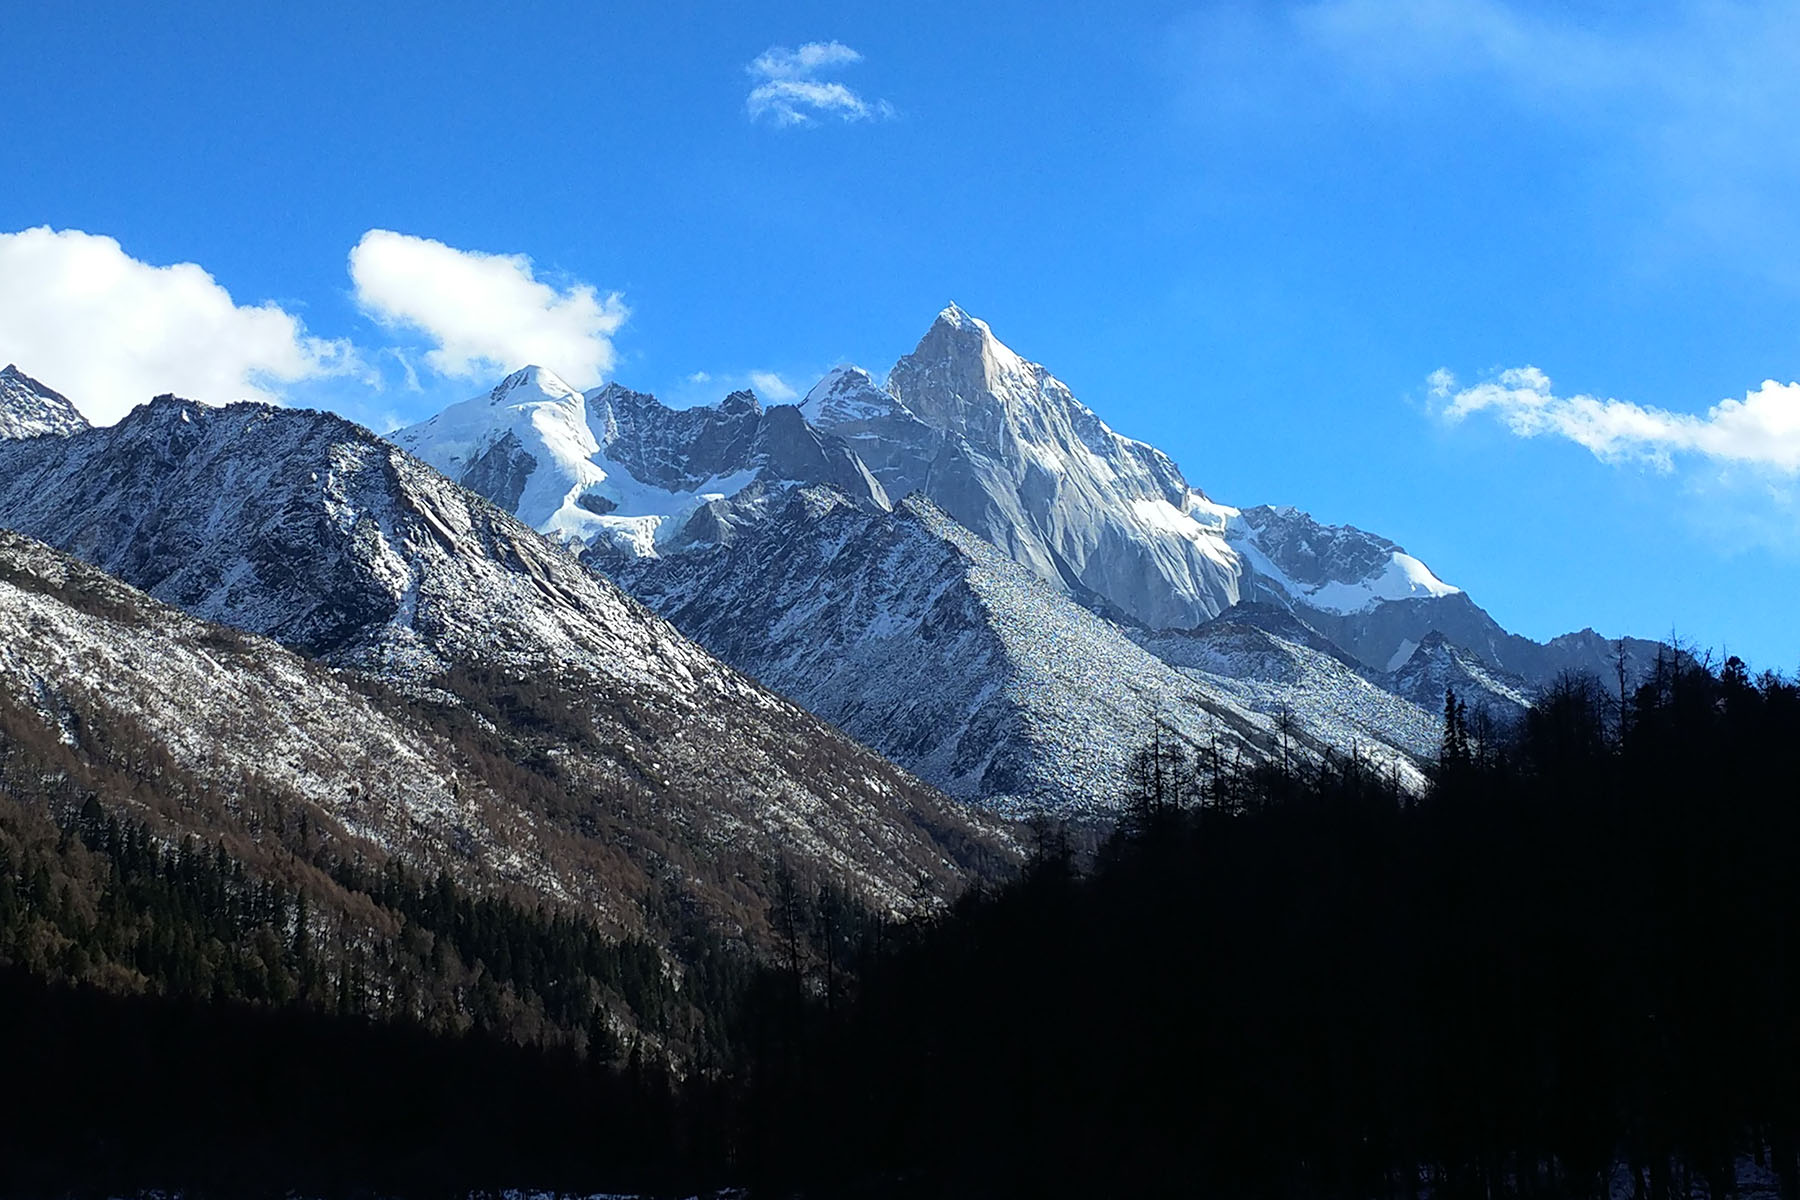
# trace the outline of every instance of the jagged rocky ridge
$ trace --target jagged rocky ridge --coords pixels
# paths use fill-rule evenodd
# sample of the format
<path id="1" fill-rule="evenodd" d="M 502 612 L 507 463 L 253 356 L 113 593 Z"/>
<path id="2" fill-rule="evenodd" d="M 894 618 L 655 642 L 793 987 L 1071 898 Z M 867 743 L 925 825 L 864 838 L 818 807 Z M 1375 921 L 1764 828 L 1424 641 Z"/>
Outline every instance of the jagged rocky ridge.
<path id="1" fill-rule="evenodd" d="M 512 374 L 492 390 L 395 434 L 393 440 L 439 470 L 519 516 L 535 528 L 603 553 L 645 555 L 729 541 L 739 527 L 760 517 L 791 486 L 826 482 L 870 507 L 887 508 L 889 497 L 842 440 L 810 426 L 791 405 L 765 410 L 752 392 L 734 392 L 717 406 L 677 410 L 615 384 L 581 393 L 541 367 L 528 367 Z"/>
<path id="2" fill-rule="evenodd" d="M 837 878 L 879 907 L 903 910 L 919 902 L 921 877 L 945 891 L 977 866 L 1009 854 L 1006 838 L 811 715 L 727 667 L 519 521 L 358 426 L 331 415 L 242 403 L 217 410 L 163 396 L 115 425 L 61 438 L 0 442 L 0 524 L 50 543 L 195 616 L 270 637 L 322 661 L 404 685 L 405 701 L 462 728 L 487 758 L 525 764 L 538 781 L 519 777 L 559 836 L 613 838 L 629 849 L 645 880 L 702 897 L 752 933 L 767 923 L 758 889 L 777 858 Z"/>

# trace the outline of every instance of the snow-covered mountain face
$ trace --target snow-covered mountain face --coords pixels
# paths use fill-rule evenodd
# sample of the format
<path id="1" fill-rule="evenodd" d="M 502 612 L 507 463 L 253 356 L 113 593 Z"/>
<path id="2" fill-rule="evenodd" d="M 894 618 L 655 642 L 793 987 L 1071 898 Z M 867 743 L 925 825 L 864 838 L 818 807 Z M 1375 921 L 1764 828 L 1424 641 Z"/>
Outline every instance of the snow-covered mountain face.
<path id="1" fill-rule="evenodd" d="M 68 399 L 9 364 L 0 371 L 0 439 L 16 439 L 50 435 L 65 435 L 89 428 L 89 423 Z"/>
<path id="2" fill-rule="evenodd" d="M 708 648 L 940 787 L 1007 812 L 1103 813 L 1119 803 L 1122 763 L 1158 721 L 1192 745 L 1259 760 L 1276 752 L 1279 715 L 1293 694 L 1283 686 L 1302 673 L 1318 701 L 1297 712 L 1291 735 L 1305 754 L 1358 741 L 1371 756 L 1416 779 L 1416 756 L 1436 745 L 1428 715 L 1333 663 L 1329 681 L 1300 646 L 1276 650 L 1300 661 L 1274 665 L 1208 634 L 1210 660 L 1173 667 L 915 494 L 890 513 L 861 508 L 822 488 L 798 492 L 786 508 L 727 548 L 618 564 L 618 579 Z M 1360 724 L 1345 714 L 1360 701 L 1374 703 Z M 1391 708 L 1401 737 L 1376 731 Z"/>
<path id="3" fill-rule="evenodd" d="M 917 492 L 1038 575 L 1085 599 L 1096 598 L 1128 619 L 1151 627 L 1194 626 L 1237 602 L 1241 565 L 1224 536 L 1232 512 L 1189 485 L 1164 453 L 1114 432 L 1043 367 L 1026 361 L 999 341 L 986 324 L 952 305 L 941 313 L 913 353 L 897 362 L 882 388 L 860 369 L 835 371 L 810 392 L 801 409 L 811 422 L 844 437 L 893 497 Z"/>
<path id="4" fill-rule="evenodd" d="M 765 409 L 751 392 L 735 392 L 715 406 L 677 410 L 615 384 L 580 393 L 544 368 L 528 367 L 506 378 L 498 387 L 395 434 L 393 440 L 421 459 L 544 533 L 609 554 L 646 555 L 729 541 L 743 524 L 757 519 L 792 486 L 826 482 L 870 506 L 886 507 L 889 498 L 843 443 L 808 425 L 791 405 Z"/>
<path id="5" fill-rule="evenodd" d="M 1365 666 L 1391 670 L 1435 627 L 1490 641 L 1506 635 L 1492 622 L 1461 595 L 1393 542 L 1349 527 L 1322 525 L 1292 508 L 1237 509 L 1212 501 L 1159 449 L 1116 433 L 1049 371 L 1008 349 L 985 323 L 951 305 L 881 383 L 859 367 L 839 367 L 813 388 L 799 408 L 763 409 L 749 393 L 736 393 L 714 406 L 677 411 L 614 383 L 582 394 L 538 367 L 516 372 L 495 389 L 395 435 L 401 445 L 540 530 L 587 547 L 594 563 L 613 571 L 621 560 L 725 543 L 778 509 L 793 487 L 827 483 L 872 510 L 915 492 L 1086 607 L 1133 627 L 1155 630 L 1196 628 L 1244 599 L 1276 604 L 1323 623 Z"/>
<path id="6" fill-rule="evenodd" d="M 732 853 L 756 862 L 783 853 L 847 879 L 878 903 L 905 908 L 922 872 L 943 881 L 962 874 L 964 852 L 1003 853 L 1003 843 L 903 772 L 724 665 L 521 522 L 367 431 L 331 415 L 243 403 L 216 410 L 165 396 L 136 410 L 115 426 L 70 436 L 0 443 L 0 524 L 52 544 L 189 613 L 273 638 L 336 665 L 358 668 L 498 715 L 537 703 L 545 712 L 518 734 L 518 754 L 550 757 L 562 792 L 592 805 L 646 814 L 629 836 L 653 839 L 665 861 Z M 526 735 L 539 727 L 566 731 L 543 745 Z"/>
<path id="7" fill-rule="evenodd" d="M 1362 629 L 1370 614 L 1395 601 L 1432 601 L 1460 594 L 1396 544 L 1348 526 L 1325 526 L 1293 508 L 1234 508 L 1208 499 L 1161 450 L 1117 434 L 1042 366 L 1024 360 L 998 340 L 988 326 L 953 305 L 942 313 L 913 353 L 896 364 L 882 387 L 862 369 L 840 367 L 814 388 L 801 408 L 811 423 L 844 437 L 893 497 L 919 491 L 1005 553 L 1102 613 L 1148 630 L 1192 629 L 1246 600 L 1275 604 L 1341 626 Z M 1364 664 L 1385 669 L 1406 638 L 1368 634 L 1352 650 Z"/>

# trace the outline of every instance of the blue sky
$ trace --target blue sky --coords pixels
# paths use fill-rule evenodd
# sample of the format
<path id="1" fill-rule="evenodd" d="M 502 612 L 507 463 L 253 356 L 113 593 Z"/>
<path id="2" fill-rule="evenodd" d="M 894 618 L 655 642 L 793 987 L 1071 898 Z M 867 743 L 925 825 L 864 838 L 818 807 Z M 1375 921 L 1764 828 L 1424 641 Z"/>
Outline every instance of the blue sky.
<path id="1" fill-rule="evenodd" d="M 879 5 L 343 5 L 29 6 L 9 14 L 0 196 L 0 352 L 106 420 L 157 390 L 217 401 L 250 394 L 337 408 L 378 428 L 427 415 L 531 356 L 585 384 L 603 376 L 693 403 L 755 378 L 771 400 L 846 359 L 883 371 L 953 298 L 1056 373 L 1117 429 L 1163 446 L 1216 500 L 1288 503 L 1392 536 L 1513 628 L 1539 638 L 1577 627 L 1683 637 L 1786 670 L 1800 666 L 1800 389 L 1796 339 L 1800 313 L 1800 10 L 1788 4 L 1316 0 L 1287 4 L 967 4 Z"/>

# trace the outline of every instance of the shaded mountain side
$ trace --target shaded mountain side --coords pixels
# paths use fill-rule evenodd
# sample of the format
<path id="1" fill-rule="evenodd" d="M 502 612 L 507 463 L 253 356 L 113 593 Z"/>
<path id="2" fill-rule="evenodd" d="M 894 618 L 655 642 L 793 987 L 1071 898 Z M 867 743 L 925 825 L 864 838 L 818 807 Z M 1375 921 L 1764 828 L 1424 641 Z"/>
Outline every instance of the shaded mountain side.
<path id="1" fill-rule="evenodd" d="M 166 398 L 136 410 L 118 425 L 67 437 L 0 444 L 0 522 L 44 538 L 195 614 L 279 639 L 336 665 L 371 671 L 439 713 L 440 733 L 522 789 L 555 828 L 589 837 L 614 837 L 655 879 L 716 880 L 721 902 L 753 937 L 764 928 L 765 872 L 741 865 L 789 858 L 798 869 L 825 871 L 882 911 L 907 911 L 921 896 L 953 892 L 970 871 L 1009 854 L 1005 836 L 825 724 L 717 661 L 538 534 L 361 428 L 329 415 L 243 404 L 216 410 Z"/>
<path id="2" fill-rule="evenodd" d="M 1529 693 L 1542 689 L 1567 672 L 1609 680 L 1617 677 L 1619 639 L 1608 639 L 1590 629 L 1564 634 L 1543 643 L 1507 631 L 1463 592 L 1443 596 L 1394 600 L 1365 610 L 1343 613 L 1300 607 L 1295 609 L 1302 619 L 1367 666 L 1378 671 L 1397 671 L 1418 646 L 1437 636 L 1469 653 L 1487 670 L 1521 680 Z M 1645 677 L 1668 647 L 1652 639 L 1624 638 L 1627 677 L 1634 682 Z"/>
<path id="3" fill-rule="evenodd" d="M 1412 698 L 1419 705 L 1442 713 L 1447 693 L 1453 693 L 1473 713 L 1485 713 L 1487 718 L 1509 723 L 1521 717 L 1541 691 L 1526 680 L 1489 666 L 1482 658 L 1437 633 L 1429 633 L 1392 675 L 1391 686 L 1396 693 Z"/>
<path id="4" fill-rule="evenodd" d="M 179 830 L 154 812 L 158 801 L 202 795 L 206 783 L 165 760 L 152 776 L 130 761 L 47 740 L 17 709 L 0 708 L 0 965 L 58 985 L 90 985 L 105 991 L 274 1008 L 291 1007 L 418 1025 L 448 1035 L 485 1027 L 519 1043 L 566 1049 L 601 1063 L 617 1060 L 630 1040 L 680 1061 L 717 1051 L 692 998 L 705 993 L 696 976 L 682 996 L 682 975 L 726 977 L 747 972 L 755 962 L 742 946 L 696 941 L 676 966 L 656 943 L 640 937 L 620 938 L 586 916 L 503 895 L 474 893 L 445 874 L 419 875 L 396 858 L 340 857 L 349 847 L 306 825 L 250 840 L 241 829 L 215 830 L 213 840 Z"/>

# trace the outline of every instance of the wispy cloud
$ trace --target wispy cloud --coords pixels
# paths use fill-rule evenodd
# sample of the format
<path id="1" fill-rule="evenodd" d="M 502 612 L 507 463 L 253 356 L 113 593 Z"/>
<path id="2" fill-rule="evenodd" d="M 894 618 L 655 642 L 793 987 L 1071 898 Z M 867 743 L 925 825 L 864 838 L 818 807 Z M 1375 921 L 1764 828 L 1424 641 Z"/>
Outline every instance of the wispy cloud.
<path id="1" fill-rule="evenodd" d="M 41 227 L 0 234 L 0 356 L 66 394 L 96 423 L 110 423 L 158 393 L 173 392 L 208 403 L 277 399 L 284 385 L 368 371 L 349 342 L 310 336 L 299 318 L 273 303 L 242 305 L 207 271 L 193 262 L 157 266 L 132 257 L 113 237 Z"/>
<path id="2" fill-rule="evenodd" d="M 757 82 L 747 97 L 746 108 L 752 120 L 767 120 L 779 127 L 810 124 L 823 117 L 849 121 L 885 119 L 894 115 L 893 106 L 885 100 L 868 100 L 841 82 L 819 78 L 820 74 L 861 63 L 863 55 L 847 45 L 835 41 L 805 43 L 796 49 L 778 46 L 769 48 L 746 66 L 746 71 Z"/>
<path id="3" fill-rule="evenodd" d="M 799 393 L 778 374 L 770 371 L 752 371 L 748 375 L 753 388 L 761 398 L 778 403 L 788 403 L 798 398 Z"/>
<path id="4" fill-rule="evenodd" d="M 615 363 L 613 339 L 629 312 L 618 293 L 602 294 L 585 282 L 559 287 L 538 279 L 528 256 L 463 250 L 429 239 L 379 229 L 366 232 L 350 254 L 349 265 L 357 303 L 386 328 L 420 332 L 433 346 L 424 356 L 425 365 L 442 376 L 476 380 L 529 364 L 546 366 L 579 387 L 597 384 Z"/>
<path id="5" fill-rule="evenodd" d="M 1637 460 L 1671 471 L 1678 457 L 1693 456 L 1720 464 L 1753 467 L 1784 476 L 1800 475 L 1800 384 L 1767 381 L 1741 399 L 1723 399 L 1702 414 L 1685 413 L 1583 394 L 1558 396 L 1548 375 L 1534 366 L 1504 370 L 1492 378 L 1464 389 L 1447 370 L 1435 371 L 1427 383 L 1436 406 L 1444 420 L 1457 423 L 1477 414 L 1489 414 L 1510 431 L 1524 437 L 1553 436 L 1576 442 L 1604 461 Z"/>

